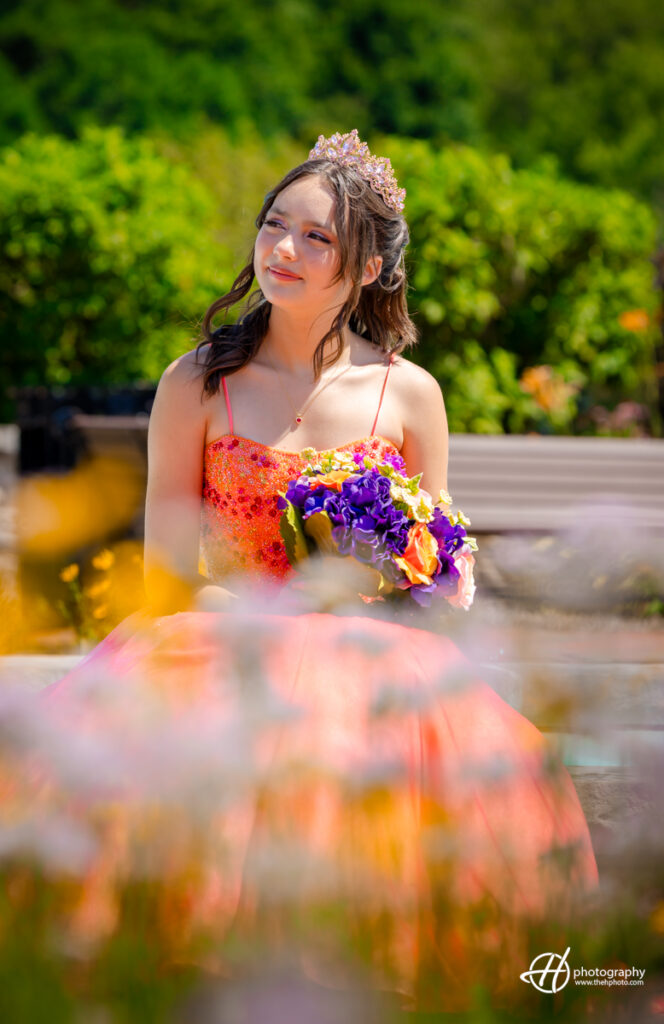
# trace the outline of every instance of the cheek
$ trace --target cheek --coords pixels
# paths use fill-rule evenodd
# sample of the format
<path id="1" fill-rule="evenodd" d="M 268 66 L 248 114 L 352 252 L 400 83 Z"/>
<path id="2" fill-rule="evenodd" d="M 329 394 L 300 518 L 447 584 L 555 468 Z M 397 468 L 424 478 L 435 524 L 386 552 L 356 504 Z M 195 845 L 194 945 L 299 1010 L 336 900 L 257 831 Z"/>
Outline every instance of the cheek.
<path id="1" fill-rule="evenodd" d="M 340 257 L 338 253 L 328 253 L 323 269 L 321 271 L 321 278 L 325 277 L 328 283 L 328 287 L 333 290 L 335 295 L 345 297 L 352 288 L 352 283 L 347 272 L 344 277 L 339 280 L 334 280 L 340 265 Z"/>
<path id="2" fill-rule="evenodd" d="M 260 234 L 256 239 L 254 246 L 254 258 L 253 263 L 255 275 L 266 275 L 265 266 L 270 261 L 270 257 L 272 252 L 272 248 L 269 243 L 269 238 L 264 234 L 261 238 Z"/>
<path id="3" fill-rule="evenodd" d="M 339 254 L 332 250 L 326 250 L 319 253 L 317 261 L 319 269 L 321 275 L 331 279 L 337 271 L 339 263 Z"/>

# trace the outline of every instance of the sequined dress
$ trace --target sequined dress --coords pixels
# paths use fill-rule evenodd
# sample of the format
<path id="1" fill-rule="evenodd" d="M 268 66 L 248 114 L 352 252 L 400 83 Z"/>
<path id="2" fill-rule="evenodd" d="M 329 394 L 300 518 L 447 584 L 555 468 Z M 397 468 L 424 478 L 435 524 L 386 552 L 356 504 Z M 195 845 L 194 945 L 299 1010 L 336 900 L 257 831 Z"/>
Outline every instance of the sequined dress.
<path id="1" fill-rule="evenodd" d="M 286 615 L 259 606 L 238 618 L 236 633 L 253 659 L 259 651 L 270 688 L 301 714 L 262 749 L 262 757 L 277 764 L 280 757 L 326 764 L 326 772 L 304 781 L 299 792 L 272 793 L 269 815 L 259 794 L 247 797 L 229 832 L 234 870 L 226 868 L 215 913 L 232 928 L 250 928 L 257 915 L 256 898 L 246 877 L 255 840 L 268 823 L 331 862 L 347 882 L 349 929 L 357 919 L 357 879 L 372 878 L 373 952 L 379 974 L 385 970 L 408 1005 L 425 1008 L 463 1008 L 478 947 L 499 949 L 508 991 L 520 984 L 517 973 L 528 969 L 527 951 L 510 930 L 520 915 L 541 916 L 569 907 L 599 884 L 588 827 L 571 778 L 539 730 L 484 682 L 468 659 L 446 635 L 373 617 L 308 612 Z M 279 530 L 277 495 L 302 466 L 301 453 L 283 451 L 234 434 L 229 392 L 223 381 L 231 431 L 206 447 L 201 527 L 201 561 L 210 580 L 223 583 L 233 576 L 287 586 L 291 572 Z M 151 632 L 117 628 L 71 673 L 44 693 L 54 701 L 98 665 L 116 680 L 143 663 L 170 692 L 203 693 L 213 702 L 230 699 L 224 666 L 232 661 L 231 633 L 218 627 L 234 620 L 232 612 L 188 612 L 160 618 Z M 370 434 L 331 450 L 358 451 L 378 457 L 397 450 L 389 440 L 374 433 L 378 411 Z M 327 967 L 303 952 L 307 973 L 324 985 Z M 441 846 L 457 852 L 449 860 L 439 855 Z"/>

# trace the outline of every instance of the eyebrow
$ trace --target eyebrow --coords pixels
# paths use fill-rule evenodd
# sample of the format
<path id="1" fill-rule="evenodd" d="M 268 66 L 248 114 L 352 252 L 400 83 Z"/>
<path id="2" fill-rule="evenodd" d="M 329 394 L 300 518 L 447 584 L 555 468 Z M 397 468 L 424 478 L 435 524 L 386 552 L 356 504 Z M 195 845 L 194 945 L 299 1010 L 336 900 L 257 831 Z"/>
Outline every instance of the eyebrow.
<path id="1" fill-rule="evenodd" d="M 333 229 L 322 223 L 317 222 L 313 221 L 308 221 L 308 223 L 315 227 L 321 228 L 327 231 L 333 235 L 334 233 Z M 287 212 L 273 205 L 270 209 L 269 213 L 273 213 L 282 216 L 288 217 L 289 215 Z"/>

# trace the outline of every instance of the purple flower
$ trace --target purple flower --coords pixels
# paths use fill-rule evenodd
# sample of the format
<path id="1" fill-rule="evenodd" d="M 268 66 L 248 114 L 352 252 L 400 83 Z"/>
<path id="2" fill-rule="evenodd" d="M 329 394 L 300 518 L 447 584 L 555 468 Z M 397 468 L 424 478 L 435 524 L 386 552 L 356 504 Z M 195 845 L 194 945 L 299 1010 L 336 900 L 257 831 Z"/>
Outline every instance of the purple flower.
<path id="1" fill-rule="evenodd" d="M 285 499 L 279 496 L 277 504 L 279 509 L 283 510 L 286 506 L 287 500 L 299 508 L 302 508 L 304 500 L 310 491 L 309 478 L 304 475 L 288 482 Z"/>
<path id="2" fill-rule="evenodd" d="M 455 565 L 454 556 L 444 549 L 439 549 L 438 557 L 439 563 L 439 567 L 432 578 L 441 596 L 456 592 L 460 575 L 459 571 Z"/>
<path id="3" fill-rule="evenodd" d="M 434 509 L 434 515 L 432 520 L 428 525 L 428 530 L 436 540 L 438 542 L 439 550 L 443 549 L 451 554 L 462 546 L 465 541 L 467 534 L 465 529 L 462 524 L 452 525 L 449 520 L 446 513 L 436 506 Z"/>
<path id="4" fill-rule="evenodd" d="M 399 473 L 403 473 L 406 467 L 404 458 L 397 452 L 389 452 L 384 455 L 381 463 L 375 465 L 389 465 Z M 362 468 L 364 468 L 364 454 L 357 452 L 353 454 L 354 461 Z"/>
<path id="5" fill-rule="evenodd" d="M 324 510 L 326 500 L 331 492 L 326 487 L 317 487 L 309 492 L 300 506 L 303 516 L 305 520 L 313 514 Z"/>
<path id="6" fill-rule="evenodd" d="M 401 455 L 397 453 L 392 453 L 387 455 L 385 461 L 388 463 L 398 472 L 405 475 L 406 467 L 405 461 Z"/>
<path id="7" fill-rule="evenodd" d="M 391 484 L 388 478 L 370 470 L 361 475 L 348 477 L 342 484 L 342 495 L 352 505 L 362 507 L 373 504 L 379 497 L 389 501 L 390 488 Z"/>
<path id="8" fill-rule="evenodd" d="M 430 584 L 415 584 L 411 586 L 408 592 L 410 596 L 416 603 L 422 607 L 430 607 L 432 598 L 437 589 L 436 583 Z"/>

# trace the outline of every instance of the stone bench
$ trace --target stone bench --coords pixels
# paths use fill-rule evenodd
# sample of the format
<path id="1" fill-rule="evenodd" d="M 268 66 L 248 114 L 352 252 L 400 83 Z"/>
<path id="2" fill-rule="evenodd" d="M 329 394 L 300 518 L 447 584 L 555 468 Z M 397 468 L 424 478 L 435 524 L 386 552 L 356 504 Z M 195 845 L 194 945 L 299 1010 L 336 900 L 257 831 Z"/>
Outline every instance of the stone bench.
<path id="1" fill-rule="evenodd" d="M 484 534 L 534 532 L 555 532 L 573 525 L 577 516 L 591 508 L 596 516 L 621 516 L 623 522 L 660 535 L 664 534 L 664 439 L 527 435 L 486 435 L 450 434 L 449 489 L 456 505 L 468 510 L 474 531 Z"/>

